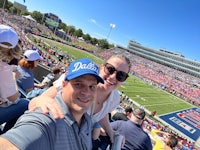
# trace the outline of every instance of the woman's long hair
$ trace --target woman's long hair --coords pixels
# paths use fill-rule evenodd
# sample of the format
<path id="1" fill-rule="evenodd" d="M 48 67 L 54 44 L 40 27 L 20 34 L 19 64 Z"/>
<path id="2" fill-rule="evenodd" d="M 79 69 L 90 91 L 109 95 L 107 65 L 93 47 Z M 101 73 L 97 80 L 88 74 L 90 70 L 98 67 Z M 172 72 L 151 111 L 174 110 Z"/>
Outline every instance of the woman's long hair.
<path id="1" fill-rule="evenodd" d="M 21 49 L 19 45 L 18 45 L 14 48 L 10 48 L 12 49 L 1 47 L 0 45 L 0 61 L 2 61 L 8 63 L 14 58 L 19 59 L 20 59 L 21 53 L 22 53 Z"/>
<path id="2" fill-rule="evenodd" d="M 34 61 L 27 61 L 26 58 L 22 58 L 18 63 L 18 65 L 19 65 L 28 69 L 32 69 L 31 70 L 35 68 Z"/>

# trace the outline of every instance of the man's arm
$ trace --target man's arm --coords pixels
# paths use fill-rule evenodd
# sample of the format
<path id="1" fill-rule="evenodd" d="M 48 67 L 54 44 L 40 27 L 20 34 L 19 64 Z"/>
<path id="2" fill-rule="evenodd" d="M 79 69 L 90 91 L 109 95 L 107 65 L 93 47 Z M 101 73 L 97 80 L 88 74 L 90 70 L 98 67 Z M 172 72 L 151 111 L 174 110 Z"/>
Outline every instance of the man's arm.
<path id="1" fill-rule="evenodd" d="M 0 150 L 19 150 L 16 146 L 6 139 L 5 139 L 1 137 L 0 138 L 0 144 L 1 142 Z"/>
<path id="2" fill-rule="evenodd" d="M 48 115 L 39 112 L 35 112 L 31 113 L 27 112 L 22 116 L 20 117 L 13 128 L 9 130 L 5 133 L 0 136 L 0 150 L 8 150 L 7 145 L 12 150 L 20 149 L 21 150 L 31 149 L 35 150 L 51 149 L 53 146 L 55 141 L 56 133 L 56 125 L 54 119 L 53 119 Z"/>

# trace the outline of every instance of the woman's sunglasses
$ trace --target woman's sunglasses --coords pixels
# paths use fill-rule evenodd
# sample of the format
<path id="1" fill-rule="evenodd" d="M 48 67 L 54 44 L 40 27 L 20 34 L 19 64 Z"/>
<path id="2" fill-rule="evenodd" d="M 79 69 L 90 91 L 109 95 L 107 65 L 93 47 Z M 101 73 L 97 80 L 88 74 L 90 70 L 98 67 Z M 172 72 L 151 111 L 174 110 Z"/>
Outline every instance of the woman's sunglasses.
<path id="1" fill-rule="evenodd" d="M 121 82 L 123 82 L 127 79 L 128 75 L 128 73 L 121 71 L 117 71 L 114 66 L 108 63 L 105 63 L 104 66 L 104 71 L 105 73 L 110 75 L 114 73 L 116 70 L 116 79 Z"/>

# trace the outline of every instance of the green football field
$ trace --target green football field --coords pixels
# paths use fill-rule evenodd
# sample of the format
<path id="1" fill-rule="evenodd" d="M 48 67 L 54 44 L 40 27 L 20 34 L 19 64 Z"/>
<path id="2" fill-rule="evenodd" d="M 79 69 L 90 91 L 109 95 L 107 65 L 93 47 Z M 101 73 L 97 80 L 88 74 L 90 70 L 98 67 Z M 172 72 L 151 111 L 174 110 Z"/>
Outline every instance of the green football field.
<path id="1" fill-rule="evenodd" d="M 159 115 L 160 115 L 184 109 L 189 108 L 194 106 L 179 98 L 160 89 L 150 85 L 146 83 L 134 76 L 130 75 L 130 76 L 126 81 L 119 89 L 119 90 L 124 92 L 130 99 L 136 102 L 144 107 L 150 111 L 156 111 L 158 116 Z M 74 49 L 74 48 L 50 41 L 44 41 L 47 43 L 53 46 L 53 45 L 62 50 L 66 52 L 72 57 L 76 59 L 82 58 L 85 57 L 89 58 L 97 63 L 101 64 L 103 61 L 93 55 L 83 51 Z"/>
<path id="2" fill-rule="evenodd" d="M 119 90 L 124 92 L 130 98 L 144 107 L 150 111 L 156 111 L 158 116 L 159 115 L 164 114 L 180 110 L 192 107 L 194 107 L 189 103 L 179 98 L 160 89 L 148 84 L 134 76 L 130 76 L 127 80 L 119 89 Z"/>

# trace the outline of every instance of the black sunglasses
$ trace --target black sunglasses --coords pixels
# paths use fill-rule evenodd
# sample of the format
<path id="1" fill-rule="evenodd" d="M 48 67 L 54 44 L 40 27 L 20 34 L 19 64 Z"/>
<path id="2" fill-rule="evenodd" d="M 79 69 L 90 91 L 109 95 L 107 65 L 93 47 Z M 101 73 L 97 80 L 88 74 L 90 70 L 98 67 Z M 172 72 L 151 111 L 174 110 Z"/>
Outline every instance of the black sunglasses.
<path id="1" fill-rule="evenodd" d="M 116 79 L 121 82 L 124 82 L 128 77 L 128 73 L 121 71 L 117 71 L 114 66 L 108 63 L 105 63 L 104 66 L 104 71 L 105 73 L 110 75 L 114 73 L 116 70 Z"/>

